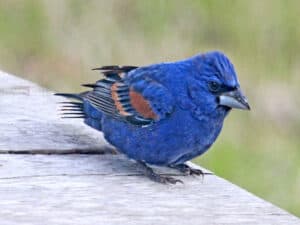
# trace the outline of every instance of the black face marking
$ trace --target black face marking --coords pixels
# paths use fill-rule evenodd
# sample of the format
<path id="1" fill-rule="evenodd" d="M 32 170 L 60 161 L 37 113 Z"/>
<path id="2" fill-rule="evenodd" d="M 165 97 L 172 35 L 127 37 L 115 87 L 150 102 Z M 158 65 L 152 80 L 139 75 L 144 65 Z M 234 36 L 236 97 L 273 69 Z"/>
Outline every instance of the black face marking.
<path id="1" fill-rule="evenodd" d="M 220 84 L 214 81 L 209 81 L 208 83 L 208 87 L 211 92 L 218 95 L 222 93 L 233 91 L 237 89 L 239 88 L 237 86 L 231 87 L 233 86 L 227 86 L 223 84 Z"/>

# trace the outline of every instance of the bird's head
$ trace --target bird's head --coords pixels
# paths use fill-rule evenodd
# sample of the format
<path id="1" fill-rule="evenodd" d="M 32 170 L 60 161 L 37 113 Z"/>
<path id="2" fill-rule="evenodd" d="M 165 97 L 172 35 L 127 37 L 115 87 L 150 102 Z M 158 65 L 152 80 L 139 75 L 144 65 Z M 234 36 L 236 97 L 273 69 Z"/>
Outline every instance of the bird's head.
<path id="1" fill-rule="evenodd" d="M 205 97 L 207 102 L 211 103 L 211 107 L 216 108 L 221 108 L 227 110 L 234 108 L 246 110 L 250 110 L 250 107 L 245 96 L 243 94 L 240 87 L 233 64 L 230 61 L 224 54 L 220 52 L 215 51 L 213 52 L 209 52 L 195 57 L 195 62 L 197 69 L 196 79 L 201 81 L 201 92 Z"/>

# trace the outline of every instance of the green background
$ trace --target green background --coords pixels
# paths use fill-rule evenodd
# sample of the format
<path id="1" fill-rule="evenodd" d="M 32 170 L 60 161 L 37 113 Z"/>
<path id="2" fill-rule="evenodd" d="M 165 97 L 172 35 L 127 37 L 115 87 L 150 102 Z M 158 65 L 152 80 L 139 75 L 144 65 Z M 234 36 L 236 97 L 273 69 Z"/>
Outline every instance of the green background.
<path id="1" fill-rule="evenodd" d="M 217 49 L 224 51 L 231 59 L 235 65 L 241 85 L 249 100 L 252 107 L 252 112 L 233 111 L 226 120 L 224 128 L 218 140 L 206 154 L 194 160 L 217 174 L 269 201 L 300 216 L 300 116 L 299 112 L 300 106 L 299 94 L 300 82 L 300 2 L 287 0 L 241 1 L 228 0 L 220 1 L 211 0 L 207 1 L 177 0 L 162 1 L 156 0 L 83 1 L 77 0 L 28 0 L 24 1 L 8 0 L 0 0 L 0 69 L 39 83 L 44 86 L 57 91 L 80 91 L 79 84 L 95 81 L 100 76 L 89 69 L 97 66 L 113 64 L 130 65 L 145 65 L 163 61 L 172 61 L 191 56 L 200 52 Z"/>

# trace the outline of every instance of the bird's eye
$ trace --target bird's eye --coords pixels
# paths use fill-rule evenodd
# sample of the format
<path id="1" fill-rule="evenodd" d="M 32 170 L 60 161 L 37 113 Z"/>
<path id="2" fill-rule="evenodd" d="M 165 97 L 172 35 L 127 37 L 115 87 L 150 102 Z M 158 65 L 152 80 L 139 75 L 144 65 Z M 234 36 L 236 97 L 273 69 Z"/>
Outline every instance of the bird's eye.
<path id="1" fill-rule="evenodd" d="M 210 91 L 215 92 L 216 92 L 220 89 L 220 85 L 216 82 L 212 81 L 213 82 L 209 82 L 209 86 L 208 84 Z"/>

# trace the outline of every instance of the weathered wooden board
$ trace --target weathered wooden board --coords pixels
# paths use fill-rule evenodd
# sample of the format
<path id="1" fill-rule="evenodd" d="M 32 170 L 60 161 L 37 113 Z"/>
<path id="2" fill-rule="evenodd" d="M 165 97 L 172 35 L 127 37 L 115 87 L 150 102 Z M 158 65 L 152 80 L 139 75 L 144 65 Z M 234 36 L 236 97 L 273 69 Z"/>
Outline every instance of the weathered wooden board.
<path id="1" fill-rule="evenodd" d="M 57 101 L 65 101 L 54 96 L 49 92 L 32 83 L 1 72 L 0 73 L 0 152 L 0 198 L 0 225 L 30 224 L 37 225 L 52 225 L 119 224 L 240 224 L 300 224 L 300 220 L 286 212 L 234 185 L 208 172 L 203 181 L 200 177 L 184 177 L 173 170 L 162 168 L 155 168 L 159 173 L 177 175 L 183 180 L 185 184 L 169 185 L 157 184 L 142 176 L 134 162 L 120 155 L 103 154 L 111 151 L 100 133 L 93 130 L 84 125 L 80 120 L 61 120 L 57 114 Z M 70 153 L 101 153 L 96 155 L 86 154 L 67 154 Z"/>
<path id="2" fill-rule="evenodd" d="M 111 225 L 118 224 L 211 224 L 300 224 L 300 220 L 284 211 L 264 201 L 228 182 L 214 175 L 205 175 L 204 179 L 197 177 L 180 177 L 186 183 L 174 185 L 164 185 L 155 183 L 142 176 L 137 171 L 135 163 L 121 156 L 103 155 L 85 155 L 81 154 L 63 155 L 19 155 L 1 154 L 0 159 L 0 225 L 8 224 L 12 225 L 27 224 L 74 224 L 78 225 L 83 224 Z"/>
<path id="3" fill-rule="evenodd" d="M 58 113 L 58 102 L 62 101 L 66 101 L 66 99 L 55 96 L 50 92 L 40 87 L 33 83 L 16 77 L 0 71 L 0 149 L 0 153 L 11 152 L 17 152 L 54 153 L 95 152 L 97 153 L 107 151 L 109 148 L 102 137 L 102 134 L 84 125 L 80 119 L 61 119 Z"/>

